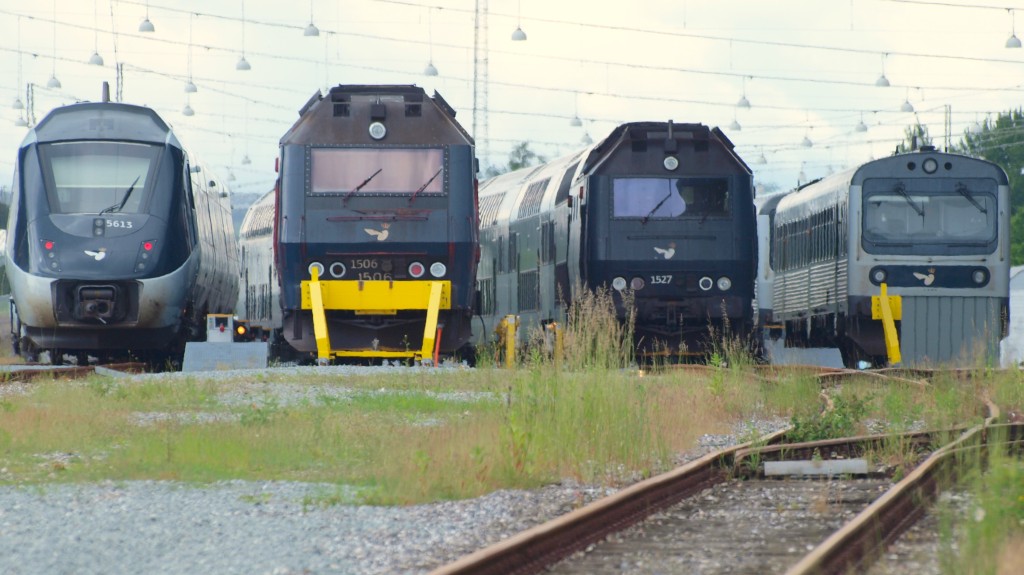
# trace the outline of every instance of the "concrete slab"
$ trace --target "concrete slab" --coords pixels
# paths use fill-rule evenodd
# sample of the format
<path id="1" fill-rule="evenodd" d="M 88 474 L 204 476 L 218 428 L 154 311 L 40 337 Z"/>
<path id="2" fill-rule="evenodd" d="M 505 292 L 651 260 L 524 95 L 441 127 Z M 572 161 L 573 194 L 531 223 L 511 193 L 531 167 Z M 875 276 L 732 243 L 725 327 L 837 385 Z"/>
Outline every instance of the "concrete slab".
<path id="1" fill-rule="evenodd" d="M 810 460 L 780 461 L 776 462 L 770 461 L 765 461 L 765 476 L 791 476 L 796 475 L 801 476 L 808 475 L 812 476 L 859 475 L 866 475 L 868 471 L 867 461 L 863 459 L 845 459 L 841 460 Z"/>
<path id="2" fill-rule="evenodd" d="M 267 367 L 269 347 L 267 342 L 247 342 L 243 343 L 229 342 L 188 342 L 186 346 L 182 369 L 183 372 L 213 371 L 236 369 L 258 369 Z"/>

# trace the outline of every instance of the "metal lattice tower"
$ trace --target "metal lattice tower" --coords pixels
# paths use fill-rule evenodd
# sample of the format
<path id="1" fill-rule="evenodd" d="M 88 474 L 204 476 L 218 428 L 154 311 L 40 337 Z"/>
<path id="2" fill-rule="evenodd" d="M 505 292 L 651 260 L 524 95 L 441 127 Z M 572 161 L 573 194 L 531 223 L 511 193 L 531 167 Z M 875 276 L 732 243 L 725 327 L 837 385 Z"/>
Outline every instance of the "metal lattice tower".
<path id="1" fill-rule="evenodd" d="M 488 27 L 487 23 L 488 7 L 488 0 L 476 0 L 474 40 L 473 95 L 473 110 L 472 135 L 476 144 L 476 156 L 481 162 L 482 169 L 489 161 L 488 145 L 489 141 L 488 130 L 488 60 L 489 56 L 488 47 Z"/>

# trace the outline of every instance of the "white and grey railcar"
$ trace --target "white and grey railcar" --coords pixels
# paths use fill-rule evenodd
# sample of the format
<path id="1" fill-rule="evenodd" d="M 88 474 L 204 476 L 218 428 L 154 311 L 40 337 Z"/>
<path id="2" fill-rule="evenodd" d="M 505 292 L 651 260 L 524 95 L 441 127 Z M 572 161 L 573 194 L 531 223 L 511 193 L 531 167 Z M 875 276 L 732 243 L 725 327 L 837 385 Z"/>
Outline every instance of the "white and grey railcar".
<path id="1" fill-rule="evenodd" d="M 793 191 L 778 202 L 771 232 L 771 266 L 774 272 L 771 294 L 772 318 L 784 323 L 788 346 L 838 347 L 847 366 L 854 367 L 865 361 L 877 366 L 887 363 L 887 355 L 881 321 L 872 319 L 871 301 L 885 283 L 889 295 L 901 296 L 902 319 L 896 322 L 903 365 L 967 365 L 998 360 L 999 341 L 1005 336 L 1008 322 L 1009 242 L 1009 191 L 1006 173 L 997 165 L 984 160 L 925 148 L 920 151 L 874 160 Z"/>

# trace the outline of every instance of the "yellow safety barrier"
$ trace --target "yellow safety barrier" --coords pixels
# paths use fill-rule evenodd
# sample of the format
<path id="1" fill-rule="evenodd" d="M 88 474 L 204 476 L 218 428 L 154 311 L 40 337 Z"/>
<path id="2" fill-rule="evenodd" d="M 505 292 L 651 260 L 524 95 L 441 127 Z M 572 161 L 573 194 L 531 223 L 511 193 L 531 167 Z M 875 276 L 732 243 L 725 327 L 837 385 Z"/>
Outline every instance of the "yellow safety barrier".
<path id="1" fill-rule="evenodd" d="M 894 321 L 902 319 L 902 301 L 900 296 L 888 296 L 887 291 L 887 284 L 882 282 L 880 296 L 872 296 L 872 319 L 880 319 L 882 322 L 889 364 L 893 365 L 901 363 L 901 357 L 899 340 Z"/>
<path id="2" fill-rule="evenodd" d="M 451 281 L 320 281 L 318 271 L 313 268 L 311 280 L 301 282 L 301 307 L 312 312 L 318 359 L 322 361 L 335 357 L 410 358 L 420 361 L 433 357 L 436 364 L 440 332 L 437 327 L 439 310 L 451 308 Z M 326 310 L 349 310 L 359 314 L 394 315 L 399 310 L 427 310 L 421 349 L 409 351 L 389 350 L 337 350 L 331 348 L 326 319 Z"/>
<path id="3" fill-rule="evenodd" d="M 506 368 L 514 368 L 516 364 L 516 333 L 518 326 L 518 317 L 513 315 L 507 315 L 502 321 L 504 332 L 503 336 L 505 344 Z"/>
<path id="4" fill-rule="evenodd" d="M 560 366 L 563 355 L 564 348 L 563 339 L 563 333 L 557 322 L 552 322 L 545 326 L 548 331 L 553 337 L 552 353 L 555 365 Z"/>

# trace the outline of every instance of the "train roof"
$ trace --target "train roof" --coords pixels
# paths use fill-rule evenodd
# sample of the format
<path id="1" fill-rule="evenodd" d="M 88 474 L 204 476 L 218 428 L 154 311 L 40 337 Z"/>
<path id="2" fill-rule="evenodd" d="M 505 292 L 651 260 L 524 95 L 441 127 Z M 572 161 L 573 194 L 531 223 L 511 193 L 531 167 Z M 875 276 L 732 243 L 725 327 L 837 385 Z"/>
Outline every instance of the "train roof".
<path id="1" fill-rule="evenodd" d="M 331 88 L 326 96 L 318 90 L 299 111 L 299 118 L 280 139 L 280 144 L 311 144 L 328 145 L 337 144 L 372 145 L 474 144 L 473 139 L 455 119 L 456 111 L 435 91 L 433 97 L 428 97 L 424 89 L 414 85 L 340 85 Z M 372 138 L 369 132 L 370 123 L 380 122 L 387 128 L 386 133 L 380 140 Z"/>
<path id="2" fill-rule="evenodd" d="M 754 202 L 759 214 L 766 215 L 775 210 L 781 200 L 791 192 L 781 192 L 770 195 L 755 198 Z"/>
<path id="3" fill-rule="evenodd" d="M 995 172 L 999 185 L 1008 185 L 1008 178 L 1004 170 L 997 164 L 985 159 L 954 153 L 938 151 L 930 146 L 919 150 L 895 155 L 871 161 L 859 166 L 851 177 L 851 184 L 858 185 L 869 177 L 897 177 L 915 174 L 907 172 L 923 167 L 924 160 L 929 157 L 935 158 L 942 165 L 936 167 L 943 173 L 949 173 L 958 177 L 991 177 Z"/>
<path id="4" fill-rule="evenodd" d="M 736 153 L 734 143 L 717 127 L 713 128 L 699 123 L 677 123 L 669 121 L 643 121 L 623 123 L 618 126 L 605 138 L 594 145 L 583 167 L 583 172 L 591 172 L 613 152 L 624 145 L 641 145 L 649 140 L 662 140 L 666 142 L 668 150 L 685 142 L 692 142 L 695 147 L 717 145 L 734 160 L 737 166 L 750 175 L 753 171 Z"/>
<path id="5" fill-rule="evenodd" d="M 41 143 L 76 140 L 122 140 L 172 145 L 181 148 L 182 146 L 165 121 L 153 110 L 147 107 L 129 104 L 109 102 L 87 102 L 73 104 L 53 109 L 27 134 L 22 144 L 24 146 L 37 142 Z"/>

